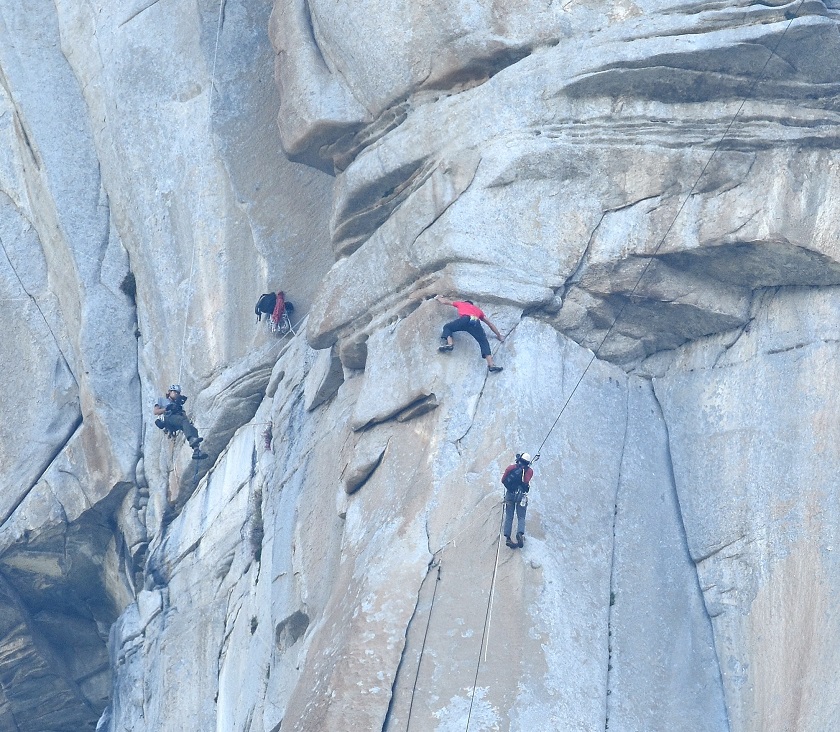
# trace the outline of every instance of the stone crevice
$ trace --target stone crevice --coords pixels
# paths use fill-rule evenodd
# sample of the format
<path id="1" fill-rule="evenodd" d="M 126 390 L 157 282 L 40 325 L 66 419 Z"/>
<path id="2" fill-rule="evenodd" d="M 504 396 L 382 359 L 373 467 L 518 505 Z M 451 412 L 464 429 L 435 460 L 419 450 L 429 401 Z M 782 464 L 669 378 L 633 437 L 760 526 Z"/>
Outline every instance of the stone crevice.
<path id="1" fill-rule="evenodd" d="M 625 419 L 621 449 L 618 462 L 619 468 L 617 477 L 612 519 L 612 542 L 610 564 L 610 584 L 609 603 L 607 611 L 607 657 L 605 710 L 605 732 L 609 731 L 611 683 L 613 652 L 613 609 L 615 601 L 616 581 L 616 529 L 619 506 L 619 495 L 622 489 L 623 466 L 629 427 L 630 403 L 630 385 L 628 381 L 625 390 L 624 415 Z"/>
<path id="2" fill-rule="evenodd" d="M 568 287 L 579 282 L 582 271 L 585 267 L 590 249 L 595 236 L 603 222 L 609 212 L 604 211 L 590 233 L 587 243 L 574 270 L 567 279 L 565 285 Z"/>
<path id="3" fill-rule="evenodd" d="M 693 559 L 694 563 L 698 566 L 728 549 L 742 542 L 742 546 L 746 546 L 754 542 L 754 539 L 747 540 L 746 535 L 742 534 L 713 548 Z M 732 558 L 741 556 L 742 552 L 736 551 L 729 555 Z"/>
<path id="4" fill-rule="evenodd" d="M 0 519 L 0 525 L 4 524 L 17 510 L 22 504 L 27 497 L 38 484 L 58 457 L 81 428 L 83 420 L 80 414 L 76 421 L 71 425 L 68 436 L 64 439 L 62 443 L 55 448 L 47 459 L 43 468 L 19 498 Z"/>
<path id="5" fill-rule="evenodd" d="M 369 114 L 370 112 L 368 105 L 363 103 L 359 98 L 338 64 L 330 56 L 328 50 L 325 46 L 319 39 L 312 13 L 309 0 L 302 0 L 302 4 L 304 13 L 304 17 L 313 42 L 313 45 L 326 70 L 331 74 L 340 78 L 342 87 L 350 94 L 357 104 Z"/>
<path id="6" fill-rule="evenodd" d="M 38 300 L 27 288 L 8 252 L 2 238 L 0 238 L 0 247 L 22 290 L 31 301 L 38 311 L 58 350 L 62 358 L 63 364 L 67 371 L 73 376 L 74 382 L 78 383 L 60 341 L 51 324 L 50 320 L 44 312 Z M 30 219 L 24 215 L 21 211 L 17 210 L 18 214 L 26 221 L 33 230 L 37 230 Z"/>
<path id="7" fill-rule="evenodd" d="M 682 542 L 687 556 L 691 556 L 685 522 L 679 495 L 673 461 L 670 431 L 663 407 L 656 392 L 656 382 L 655 378 L 652 382 L 651 394 L 657 409 L 656 418 L 660 420 L 665 432 L 666 442 L 666 456 L 669 481 L 673 495 L 674 504 L 677 509 L 678 526 Z M 724 688 L 721 664 L 721 657 L 717 645 L 717 637 L 712 633 L 712 640 L 716 662 L 716 681 L 723 696 Z M 693 561 L 696 586 L 703 600 L 703 607 L 707 621 L 711 625 L 712 618 L 705 600 L 706 596 L 697 569 L 698 561 Z M 731 723 L 729 717 L 729 708 L 725 704 L 724 711 L 726 718 L 726 731 L 731 730 Z"/>
<path id="8" fill-rule="evenodd" d="M 453 443 L 460 454 L 462 454 L 462 449 L 461 444 L 470 432 L 475 423 L 475 416 L 478 412 L 478 408 L 490 375 L 489 372 L 485 371 L 482 385 L 477 398 L 475 408 L 473 411 L 473 416 L 468 427 L 461 436 L 455 439 Z M 520 318 L 508 332 L 504 336 L 505 340 L 499 344 L 500 347 L 506 344 L 509 338 L 526 315 L 523 313 Z M 498 352 L 498 350 L 493 352 L 494 359 Z"/>
<path id="9" fill-rule="evenodd" d="M 137 10 L 127 18 L 120 23 L 118 27 L 121 28 L 134 19 L 161 1 L 159 0 L 152 0 L 144 6 Z"/>
<path id="10" fill-rule="evenodd" d="M 402 651 L 396 668 L 391 686 L 389 704 L 383 722 L 381 732 L 389 732 L 389 726 L 393 711 L 393 707 L 396 697 L 397 685 L 407 659 L 407 654 L 409 645 L 408 638 L 411 628 L 418 613 L 421 601 L 422 592 L 430 575 L 437 568 L 439 560 L 433 555 L 428 563 L 424 577 L 419 584 L 413 609 L 405 628 Z M 417 660 L 418 670 L 422 659 L 422 650 Z M 431 615 L 431 606 L 428 611 Z"/>

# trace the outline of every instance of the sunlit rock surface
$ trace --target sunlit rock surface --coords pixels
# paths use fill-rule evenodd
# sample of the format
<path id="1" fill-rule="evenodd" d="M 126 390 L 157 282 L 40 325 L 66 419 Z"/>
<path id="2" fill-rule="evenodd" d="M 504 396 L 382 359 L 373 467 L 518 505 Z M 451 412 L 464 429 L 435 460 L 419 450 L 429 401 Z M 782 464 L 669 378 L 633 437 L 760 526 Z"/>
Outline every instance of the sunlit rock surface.
<path id="1" fill-rule="evenodd" d="M 221 2 L 0 0 L 0 367 L 7 414 L 0 436 L 0 729 L 13 732 L 116 731 L 567 730 L 645 732 L 822 732 L 840 727 L 835 697 L 838 564 L 836 351 L 840 310 L 837 1 L 677 3 L 672 0 L 416 3 L 232 0 Z M 503 372 L 489 375 L 471 338 L 457 334 L 453 354 L 437 353 L 439 331 L 454 311 L 430 299 L 433 294 L 473 298 L 507 337 L 492 346 Z M 514 552 L 499 543 L 501 471 L 521 451 L 538 452 L 524 549 Z M 181 439 L 169 441 L 154 426 L 150 405 L 170 382 L 180 382 L 210 458 L 195 465 Z M 253 321 L 258 295 L 278 288 L 296 303 L 295 332 L 279 337 Z"/>

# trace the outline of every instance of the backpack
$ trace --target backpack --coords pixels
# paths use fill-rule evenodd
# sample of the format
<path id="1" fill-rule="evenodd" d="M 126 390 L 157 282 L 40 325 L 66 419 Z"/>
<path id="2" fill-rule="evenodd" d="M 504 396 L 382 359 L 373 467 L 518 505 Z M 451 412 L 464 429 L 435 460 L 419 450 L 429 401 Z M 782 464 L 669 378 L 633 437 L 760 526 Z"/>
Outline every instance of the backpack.
<path id="1" fill-rule="evenodd" d="M 525 468 L 519 465 L 512 471 L 501 481 L 505 487 L 507 492 L 512 493 L 516 493 L 522 491 L 524 487 L 524 481 Z"/>
<path id="2" fill-rule="evenodd" d="M 254 310 L 257 317 L 257 322 L 260 322 L 262 314 L 272 315 L 276 304 L 277 295 L 274 292 L 261 295 L 256 304 Z"/>

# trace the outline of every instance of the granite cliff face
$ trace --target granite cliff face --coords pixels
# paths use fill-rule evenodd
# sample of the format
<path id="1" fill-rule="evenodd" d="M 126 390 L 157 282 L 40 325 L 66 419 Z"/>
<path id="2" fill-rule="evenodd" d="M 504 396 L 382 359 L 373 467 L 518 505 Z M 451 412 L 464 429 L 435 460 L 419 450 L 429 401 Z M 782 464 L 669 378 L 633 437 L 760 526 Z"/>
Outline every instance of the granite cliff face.
<path id="1" fill-rule="evenodd" d="M 0 432 L 0 730 L 13 732 L 114 731 L 567 730 L 625 732 L 821 732 L 840 727 L 837 705 L 838 531 L 840 285 L 838 135 L 840 1 L 690 3 L 661 0 L 420 3 L 224 0 L 222 4 L 139 0 L 0 0 L 0 295 L 2 392 L 11 409 Z M 429 299 L 434 293 L 474 298 L 508 338 L 494 350 L 504 372 L 490 376 L 467 336 L 445 357 L 434 350 L 450 309 Z M 522 449 L 539 452 L 523 551 L 498 547 L 502 469 Z M 171 381 L 180 381 L 210 457 L 195 470 L 188 450 L 155 430 L 150 404 Z M 281 286 L 306 318 L 298 333 L 280 338 L 250 320 L 257 295 Z"/>

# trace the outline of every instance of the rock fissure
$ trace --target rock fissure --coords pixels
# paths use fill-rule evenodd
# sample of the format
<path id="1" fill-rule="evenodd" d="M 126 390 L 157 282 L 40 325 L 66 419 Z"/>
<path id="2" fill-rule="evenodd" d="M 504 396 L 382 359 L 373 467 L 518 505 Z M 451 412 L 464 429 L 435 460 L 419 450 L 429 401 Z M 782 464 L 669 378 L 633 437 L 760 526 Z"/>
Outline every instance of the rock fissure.
<path id="1" fill-rule="evenodd" d="M 669 483 L 677 512 L 680 537 L 686 556 L 691 557 L 691 554 L 683 507 L 681 502 L 674 465 L 671 432 L 666 415 L 656 388 L 656 378 L 651 381 L 651 394 L 657 410 L 657 416 L 663 427 L 665 434 L 666 455 Z M 716 662 L 715 671 L 716 681 L 721 697 L 725 696 L 725 690 L 723 676 L 722 658 L 716 635 L 712 632 L 711 637 Z M 703 599 L 703 609 L 707 625 L 711 628 L 712 618 L 706 599 L 706 592 L 697 570 L 699 561 L 692 558 L 695 585 Z M 725 732 L 731 731 L 730 713 L 728 705 L 724 705 L 723 712 L 725 720 Z"/>
<path id="2" fill-rule="evenodd" d="M 618 459 L 618 474 L 616 480 L 612 518 L 612 534 L 610 564 L 609 602 L 607 612 L 607 666 L 605 676 L 606 695 L 604 701 L 604 726 L 605 732 L 609 732 L 610 712 L 610 696 L 612 692 L 611 680 L 614 648 L 613 633 L 613 610 L 618 589 L 616 578 L 616 565 L 617 524 L 619 509 L 619 496 L 622 491 L 622 483 L 625 452 L 627 447 L 628 436 L 630 421 L 630 392 L 631 386 L 628 382 L 625 389 L 624 420 L 624 427 L 621 448 Z"/>
<path id="3" fill-rule="evenodd" d="M 151 1 L 136 11 L 127 18 L 120 23 L 118 27 L 122 27 L 161 1 L 162 0 L 151 0 Z"/>
<path id="4" fill-rule="evenodd" d="M 425 574 L 419 585 L 413 609 L 405 628 L 405 632 L 402 639 L 403 646 L 391 685 L 389 702 L 382 725 L 381 732 L 389 732 L 389 726 L 394 709 L 394 705 L 397 695 L 397 690 L 403 668 L 407 661 L 407 655 L 409 648 L 409 634 L 416 618 L 420 606 L 423 589 L 432 571 L 437 565 L 438 561 L 433 555 L 427 566 Z M 417 661 L 418 671 L 422 658 L 422 648 L 418 655 Z M 412 697 L 415 690 L 412 689 Z"/>
<path id="5" fill-rule="evenodd" d="M 62 358 L 62 361 L 67 373 L 72 374 L 75 382 L 76 378 L 70 366 L 70 362 L 65 354 L 60 341 L 36 297 L 27 288 L 13 262 L 3 241 L 2 237 L 0 237 L 0 247 L 21 288 L 26 295 L 38 311 L 48 331 L 49 331 L 55 345 Z M 1 519 L 0 524 L 1 526 L 5 519 Z M 28 222 L 31 227 L 31 222 Z"/>
<path id="6" fill-rule="evenodd" d="M 362 101 L 339 63 L 330 54 L 329 47 L 319 38 L 319 34 L 314 21 L 311 6 L 311 0 L 303 0 L 304 16 L 316 51 L 326 70 L 331 74 L 340 78 L 340 82 L 344 90 L 351 95 L 355 102 L 370 115 L 369 106 Z"/>
<path id="7" fill-rule="evenodd" d="M 699 565 L 715 557 L 740 544 L 737 551 L 728 554 L 727 557 L 738 557 L 742 555 L 741 549 L 746 547 L 754 542 L 754 539 L 749 539 L 743 534 L 736 537 L 714 547 L 708 549 L 694 558 L 695 565 Z"/>
<path id="8" fill-rule="evenodd" d="M 21 495 L 0 518 L 0 525 L 9 520 L 23 503 L 33 490 L 38 484 L 59 456 L 82 427 L 83 421 L 81 414 L 74 423 L 70 425 L 69 432 L 67 436 L 58 446 L 54 448 L 46 459 L 44 465 L 26 490 Z"/>
<path id="9" fill-rule="evenodd" d="M 594 239 L 599 229 L 609 212 L 605 210 L 600 216 L 598 221 L 591 231 L 586 244 L 575 268 L 565 282 L 566 288 L 579 283 L 581 274 L 587 263 L 589 253 Z"/>

